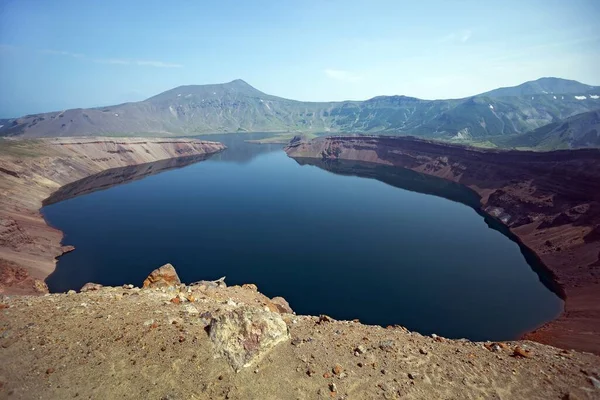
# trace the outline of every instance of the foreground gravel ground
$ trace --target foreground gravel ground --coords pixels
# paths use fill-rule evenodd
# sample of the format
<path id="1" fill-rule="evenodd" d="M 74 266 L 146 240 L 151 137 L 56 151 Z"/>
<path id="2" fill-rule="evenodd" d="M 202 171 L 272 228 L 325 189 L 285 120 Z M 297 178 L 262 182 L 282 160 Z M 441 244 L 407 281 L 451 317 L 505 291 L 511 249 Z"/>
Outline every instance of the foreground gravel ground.
<path id="1" fill-rule="evenodd" d="M 423 336 L 400 327 L 365 326 L 356 321 L 335 321 L 327 317 L 296 316 L 258 292 L 254 285 L 227 287 L 223 285 L 199 284 L 158 289 L 120 288 L 102 288 L 88 292 L 39 296 L 0 297 L 0 399 L 15 399 L 297 399 L 333 398 L 338 399 L 600 399 L 600 358 L 591 354 L 563 350 L 532 342 L 478 343 Z M 261 350 L 249 365 L 236 373 L 225 357 L 219 356 L 218 347 L 209 334 L 211 321 L 241 308 L 255 309 L 284 321 L 289 331 L 283 341 Z M 252 326 L 235 339 L 245 344 L 241 351 L 252 350 L 244 340 L 262 340 Z"/>

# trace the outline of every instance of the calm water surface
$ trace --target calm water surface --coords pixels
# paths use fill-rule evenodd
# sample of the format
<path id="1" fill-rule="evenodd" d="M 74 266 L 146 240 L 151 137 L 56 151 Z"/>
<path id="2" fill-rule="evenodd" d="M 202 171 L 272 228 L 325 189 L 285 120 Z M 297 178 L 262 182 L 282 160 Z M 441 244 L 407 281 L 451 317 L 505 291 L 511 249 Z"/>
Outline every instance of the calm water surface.
<path id="1" fill-rule="evenodd" d="M 262 137 L 256 134 L 210 136 L 229 145 L 227 150 L 204 161 L 46 206 L 42 211 L 49 222 L 65 232 L 64 243 L 74 245 L 76 250 L 61 257 L 56 270 L 46 281 L 53 292 L 79 288 L 89 280 L 107 285 L 140 284 L 151 270 L 167 262 L 174 264 L 183 282 L 217 278 L 226 275 L 228 284 L 256 283 L 267 296 L 284 296 L 298 314 L 327 314 L 339 319 L 357 319 L 370 324 L 399 324 L 422 333 L 485 340 L 511 339 L 557 316 L 563 302 L 547 288 L 526 261 L 517 244 L 487 225 L 482 216 L 466 204 L 478 204 L 475 194 L 455 184 L 403 170 L 347 163 L 330 164 L 297 162 L 283 153 L 281 145 L 244 144 L 244 139 Z"/>

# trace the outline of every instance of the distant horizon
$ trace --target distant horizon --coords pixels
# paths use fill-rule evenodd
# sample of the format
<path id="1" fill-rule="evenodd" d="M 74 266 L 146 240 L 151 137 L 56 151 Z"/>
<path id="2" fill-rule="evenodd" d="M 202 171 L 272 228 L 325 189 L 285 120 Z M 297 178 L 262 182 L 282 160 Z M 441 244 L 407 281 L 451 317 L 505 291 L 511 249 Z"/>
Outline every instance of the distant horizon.
<path id="1" fill-rule="evenodd" d="M 350 102 L 355 102 L 366 101 L 378 97 L 390 97 L 399 96 L 419 99 L 428 101 L 443 100 L 457 100 L 477 96 L 496 89 L 516 87 L 526 83 L 535 82 L 542 79 L 557 79 L 577 82 L 586 85 L 593 87 L 600 87 L 600 85 L 594 85 L 572 79 L 553 76 L 545 76 L 508 86 L 493 87 L 478 93 L 461 97 L 435 98 L 423 98 L 399 93 L 397 94 L 390 94 L 376 95 L 368 98 L 360 99 L 328 100 L 319 101 L 303 100 L 285 97 L 271 93 L 267 93 L 246 80 L 242 78 L 236 78 L 225 82 L 194 84 L 187 84 L 179 85 L 151 95 L 142 99 L 137 100 L 111 104 L 104 104 L 48 110 L 30 112 L 18 115 L 4 115 L 0 114 L 0 119 L 14 119 L 30 115 L 50 113 L 63 111 L 69 109 L 80 109 L 99 108 L 129 103 L 133 103 L 145 101 L 160 94 L 176 89 L 180 87 L 195 86 L 226 85 L 238 81 L 244 82 L 253 88 L 267 95 L 278 97 L 283 99 L 307 103 Z"/>
<path id="2" fill-rule="evenodd" d="M 55 110 L 96 107 L 139 101 L 181 85 L 226 82 L 241 77 L 266 93 L 285 98 L 311 102 L 363 100 L 382 95 L 402 95 L 423 99 L 457 99 L 503 87 L 510 87 L 545 76 L 570 78 L 591 85 L 600 85 L 600 34 L 597 28 L 600 2 L 593 0 L 530 0 L 526 2 L 507 0 L 503 2 L 424 0 L 417 2 L 340 0 L 289 2 L 266 0 L 239 2 L 234 0 L 182 2 L 176 8 L 154 0 L 86 2 L 59 0 L 51 2 L 20 0 L 0 3 L 0 115 L 12 117 Z"/>

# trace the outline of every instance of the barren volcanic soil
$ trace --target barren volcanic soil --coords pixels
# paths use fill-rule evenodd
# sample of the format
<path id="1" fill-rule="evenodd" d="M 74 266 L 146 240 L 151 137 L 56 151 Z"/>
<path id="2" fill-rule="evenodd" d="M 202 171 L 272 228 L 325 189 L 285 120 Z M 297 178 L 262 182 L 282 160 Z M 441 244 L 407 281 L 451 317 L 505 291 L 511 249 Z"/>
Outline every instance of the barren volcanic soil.
<path id="1" fill-rule="evenodd" d="M 194 284 L 158 288 L 106 287 L 88 286 L 91 290 L 84 293 L 51 294 L 43 296 L 0 296 L 0 398 L 17 399 L 43 398 L 47 399 L 88 398 L 123 399 L 376 399 L 594 399 L 600 395 L 600 360 L 598 356 L 559 349 L 533 342 L 478 343 L 417 334 L 399 326 L 385 328 L 364 325 L 357 321 L 335 321 L 328 317 L 296 316 L 282 298 L 270 299 L 258 292 L 255 285 L 226 287 L 222 282 L 199 282 Z"/>
<path id="2" fill-rule="evenodd" d="M 61 245 L 62 232 L 47 225 L 39 211 L 43 201 L 62 186 L 98 172 L 113 168 L 147 163 L 162 160 L 168 160 L 159 168 L 172 168 L 183 162 L 193 161 L 224 149 L 221 143 L 188 139 L 158 139 L 132 138 L 122 139 L 100 138 L 58 138 L 34 140 L 0 140 L 0 293 L 45 293 L 48 289 L 43 281 L 54 269 L 57 257 L 73 248 Z M 154 172 L 137 169 L 134 176 L 124 176 L 123 179 L 135 179 Z"/>
<path id="3" fill-rule="evenodd" d="M 403 137 L 363 137 L 347 136 L 322 138 L 306 142 L 295 138 L 286 149 L 289 156 L 298 160 L 311 159 L 334 163 L 338 160 L 357 161 L 401 167 L 450 180 L 465 185 L 481 196 L 481 210 L 505 224 L 520 242 L 535 253 L 554 279 L 566 300 L 565 311 L 559 318 L 526 335 L 526 338 L 560 347 L 600 353 L 600 150 L 559 151 L 542 153 L 532 152 L 482 150 Z"/>

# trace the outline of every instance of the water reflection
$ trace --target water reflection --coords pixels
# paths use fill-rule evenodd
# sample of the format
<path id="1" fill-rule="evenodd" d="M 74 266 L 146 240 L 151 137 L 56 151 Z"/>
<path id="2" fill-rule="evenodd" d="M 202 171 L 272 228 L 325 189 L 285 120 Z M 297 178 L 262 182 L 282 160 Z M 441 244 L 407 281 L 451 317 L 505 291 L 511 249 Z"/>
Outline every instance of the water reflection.
<path id="1" fill-rule="evenodd" d="M 473 208 L 483 217 L 489 228 L 500 232 L 518 244 L 521 252 L 527 262 L 538 276 L 540 281 L 551 291 L 564 300 L 564 292 L 544 266 L 538 256 L 531 250 L 522 244 L 518 238 L 504 224 L 481 211 L 480 204 L 480 197 L 477 193 L 465 186 L 451 181 L 417 172 L 403 168 L 357 161 L 337 160 L 325 160 L 306 158 L 299 158 L 295 161 L 302 165 L 312 165 L 336 174 L 375 179 L 398 188 L 425 194 L 433 195 L 464 204 Z"/>
<path id="2" fill-rule="evenodd" d="M 259 155 L 282 150 L 285 145 L 281 144 L 256 144 L 245 142 L 248 140 L 258 140 L 273 136 L 273 133 L 241 133 L 239 134 L 217 134 L 197 136 L 195 138 L 204 140 L 217 141 L 222 143 L 227 147 L 226 151 L 217 154 L 212 157 L 211 161 L 233 162 L 239 164 L 246 164 Z"/>
<path id="3" fill-rule="evenodd" d="M 170 170 L 187 166 L 208 159 L 212 155 L 195 155 L 162 160 L 155 162 L 109 169 L 68 184 L 63 186 L 49 197 L 43 201 L 43 206 L 49 205 L 79 196 L 92 193 L 100 190 L 104 190 L 114 186 L 131 182 L 153 175 Z"/>

